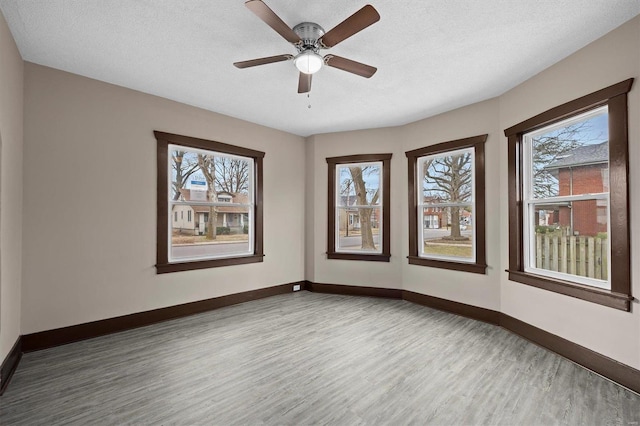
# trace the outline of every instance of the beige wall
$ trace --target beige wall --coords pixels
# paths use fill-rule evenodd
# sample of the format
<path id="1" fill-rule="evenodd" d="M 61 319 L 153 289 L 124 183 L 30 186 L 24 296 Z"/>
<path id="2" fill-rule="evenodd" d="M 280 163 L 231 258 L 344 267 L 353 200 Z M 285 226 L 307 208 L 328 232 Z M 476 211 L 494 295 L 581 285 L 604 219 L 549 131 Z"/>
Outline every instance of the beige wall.
<path id="1" fill-rule="evenodd" d="M 640 17 L 635 19 L 498 98 L 399 127 L 318 135 L 303 140 L 299 137 L 141 93 L 32 64 L 24 67 L 24 163 L 22 157 L 22 64 L 4 23 L 0 21 L 0 135 L 2 143 L 0 224 L 1 228 L 0 357 L 4 356 L 20 331 L 20 228 L 24 239 L 21 330 L 23 334 L 306 279 L 324 283 L 400 288 L 501 311 L 636 368 L 640 368 L 640 314 L 635 300 L 631 314 L 508 281 L 505 270 L 508 264 L 506 178 L 506 140 L 503 129 L 551 107 L 631 77 L 640 78 Z M 265 263 L 161 275 L 155 275 L 155 189 L 155 148 L 154 129 L 222 141 L 265 151 Z M 407 184 L 406 151 L 444 141 L 488 133 L 486 167 L 487 189 L 487 276 L 408 265 Z M 327 157 L 354 154 L 391 152 L 391 259 L 390 263 L 326 260 Z M 640 156 L 640 81 L 629 94 L 630 158 L 633 166 Z M 630 167 L 632 247 L 640 247 L 640 195 L 640 169 Z M 632 250 L 633 295 L 640 295 L 640 250 Z M 123 205 L 131 217 L 122 221 Z"/>
<path id="2" fill-rule="evenodd" d="M 22 158 L 23 136 L 23 62 L 2 14 L 0 12 L 0 363 L 5 358 L 20 334 L 22 247 L 22 191 L 23 165 Z"/>
<path id="3" fill-rule="evenodd" d="M 22 328 L 24 334 L 302 280 L 304 276 L 304 178 L 305 144 L 300 137 L 163 99 L 30 63 L 25 63 L 24 232 L 24 257 L 29 260 L 24 266 Z M 264 151 L 264 226 L 265 258 L 263 263 L 157 275 L 154 268 L 156 244 L 156 144 L 153 129 L 214 140 Z"/>
<path id="4" fill-rule="evenodd" d="M 501 140 L 498 134 L 498 100 L 491 100 L 400 127 L 316 135 L 307 139 L 308 178 L 314 179 L 312 187 L 314 208 L 307 211 L 307 215 L 313 218 L 307 244 L 308 265 L 312 267 L 305 272 L 308 280 L 321 283 L 342 284 L 405 289 L 496 310 L 500 308 L 499 269 L 494 266 L 499 260 L 499 201 L 497 192 L 487 193 L 487 256 L 490 266 L 487 275 L 464 274 L 454 271 L 430 268 L 407 264 L 408 246 L 407 166 L 406 151 L 450 140 L 483 134 L 490 134 L 486 146 L 488 162 L 486 175 L 488 187 L 499 188 L 499 168 L 497 162 L 491 164 L 497 157 Z M 327 259 L 327 184 L 328 174 L 327 157 L 368 153 L 392 153 L 391 168 L 391 262 L 365 262 Z"/>
<path id="5" fill-rule="evenodd" d="M 532 116 L 560 104 L 632 77 L 636 79 L 629 95 L 629 150 L 630 168 L 632 294 L 637 298 L 640 294 L 640 202 L 640 171 L 637 165 L 640 155 L 640 16 L 622 26 L 500 97 L 500 128 L 504 129 Z M 624 312 L 513 282 L 507 280 L 506 274 L 501 274 L 501 310 L 505 313 L 634 367 L 640 369 L 640 306 L 637 300 L 632 303 L 632 313 Z M 508 266 L 507 237 L 507 220 L 502 222 L 503 239 L 502 270 Z M 501 177 L 507 177 L 506 148 L 500 151 Z M 502 197 L 500 211 L 506 219 L 508 209 L 506 197 Z M 500 193 L 506 194 L 506 180 L 503 178 Z"/>
<path id="6" fill-rule="evenodd" d="M 533 78 L 497 98 L 396 128 L 317 135 L 307 139 L 308 187 L 313 190 L 313 209 L 306 211 L 313 219 L 307 224 L 307 278 L 315 282 L 399 288 L 500 311 L 634 367 L 640 369 L 640 316 L 638 300 L 634 301 L 631 314 L 509 281 L 504 271 L 508 266 L 507 143 L 503 129 L 555 106 L 631 77 L 640 78 L 640 17 L 631 21 Z M 489 265 L 486 276 L 481 275 L 408 265 L 406 258 L 408 253 L 407 166 L 404 151 L 446 141 L 485 133 L 489 134 L 486 146 L 487 261 Z M 371 152 L 393 152 L 391 187 L 392 218 L 391 241 L 392 256 L 390 264 L 369 263 L 326 259 L 327 157 Z M 632 247 L 640 247 L 640 196 L 636 196 L 640 187 L 640 169 L 634 166 L 640 157 L 640 80 L 629 94 L 630 142 L 630 176 Z M 632 250 L 633 295 L 640 295 L 640 250 Z"/>
<path id="7" fill-rule="evenodd" d="M 396 190 L 406 184 L 406 174 L 399 173 L 406 161 L 400 148 L 399 132 L 397 128 L 381 129 L 317 135 L 307 140 L 307 179 L 312 178 L 309 196 L 313 196 L 313 209 L 306 212 L 309 220 L 307 251 L 307 263 L 311 269 L 306 271 L 307 279 L 319 283 L 341 284 L 393 288 L 402 288 L 402 283 L 400 279 L 402 263 L 398 254 L 401 250 L 401 237 L 402 223 L 407 221 L 401 212 L 406 200 L 406 193 Z M 390 262 L 365 262 L 342 260 L 330 260 L 326 259 L 327 243 L 327 204 L 328 166 L 325 158 L 331 157 L 365 153 L 392 153 L 391 164 L 391 183 L 390 240 L 392 257 Z"/>
<path id="8" fill-rule="evenodd" d="M 486 244 L 488 269 L 486 275 L 467 273 L 407 264 L 406 257 L 408 253 L 408 225 L 405 219 L 402 234 L 403 282 L 404 289 L 495 310 L 500 310 L 500 295 L 499 278 L 502 270 L 498 267 L 500 240 L 499 213 L 498 209 L 500 194 L 491 188 L 498 188 L 500 181 L 499 168 L 497 160 L 502 141 L 499 134 L 498 121 L 498 101 L 493 99 L 443 114 L 405 126 L 403 130 L 404 144 L 402 150 L 406 151 L 447 141 L 484 134 L 489 134 L 485 144 L 486 214 Z M 400 171 L 405 180 L 402 188 L 398 188 L 398 192 L 406 192 L 407 161 L 405 156 L 404 166 Z M 408 208 L 405 194 L 403 201 L 403 217 L 408 217 Z"/>

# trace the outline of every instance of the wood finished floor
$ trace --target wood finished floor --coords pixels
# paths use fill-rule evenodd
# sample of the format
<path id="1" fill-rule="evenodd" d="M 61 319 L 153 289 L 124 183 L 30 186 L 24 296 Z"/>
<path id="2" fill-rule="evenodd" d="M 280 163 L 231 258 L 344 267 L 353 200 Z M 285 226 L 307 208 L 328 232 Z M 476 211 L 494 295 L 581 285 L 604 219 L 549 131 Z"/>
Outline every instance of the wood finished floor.
<path id="1" fill-rule="evenodd" d="M 498 327 L 423 307 L 405 301 L 297 292 L 233 306 L 195 316 L 24 355 L 6 393 L 0 399 L 0 424 L 5 425 L 241 424 L 327 424 L 346 425 L 369 424 L 487 424 L 526 425 L 555 424 L 598 425 L 610 424 L 637 425 L 640 420 L 640 397 L 556 355 Z"/>

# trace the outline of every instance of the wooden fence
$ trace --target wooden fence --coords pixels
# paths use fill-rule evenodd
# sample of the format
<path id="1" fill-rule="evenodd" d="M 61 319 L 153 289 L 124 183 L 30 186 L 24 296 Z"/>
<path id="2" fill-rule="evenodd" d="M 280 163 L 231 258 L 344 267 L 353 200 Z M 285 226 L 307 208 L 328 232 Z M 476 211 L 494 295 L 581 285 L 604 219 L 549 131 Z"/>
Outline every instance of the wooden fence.
<path id="1" fill-rule="evenodd" d="M 608 238 L 579 236 L 568 236 L 557 233 L 553 234 L 536 234 L 536 264 L 537 268 L 604 280 L 608 280 Z"/>

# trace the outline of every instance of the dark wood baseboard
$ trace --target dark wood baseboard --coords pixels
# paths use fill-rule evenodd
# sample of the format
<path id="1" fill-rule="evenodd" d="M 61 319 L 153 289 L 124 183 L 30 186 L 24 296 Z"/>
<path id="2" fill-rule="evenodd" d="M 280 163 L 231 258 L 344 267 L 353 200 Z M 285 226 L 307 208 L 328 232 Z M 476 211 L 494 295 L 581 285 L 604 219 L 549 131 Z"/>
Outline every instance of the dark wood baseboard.
<path id="1" fill-rule="evenodd" d="M 19 336 L 12 348 L 5 358 L 0 367 L 0 396 L 4 393 L 13 375 L 17 368 L 22 356 L 22 338 L 23 337 Z"/>
<path id="2" fill-rule="evenodd" d="M 405 290 L 403 290 L 403 299 L 414 303 L 455 314 L 496 325 L 499 325 L 500 317 L 500 312 L 488 309 L 436 297 Z"/>
<path id="3" fill-rule="evenodd" d="M 342 285 L 320 284 L 307 281 L 305 288 L 310 291 L 324 293 L 404 299 L 410 302 L 500 326 L 524 338 L 619 384 L 635 392 L 640 393 L 640 370 L 619 362 L 580 345 L 497 311 L 443 299 L 406 290 L 391 289 Z"/>
<path id="4" fill-rule="evenodd" d="M 305 289 L 305 281 L 291 283 L 239 293 L 163 308 L 112 318 L 29 334 L 22 336 L 22 352 L 28 352 L 35 351 L 87 339 L 149 325 L 169 320 L 192 315 L 228 306 L 272 296 L 292 292 L 294 285 L 300 285 L 301 289 Z"/>
<path id="5" fill-rule="evenodd" d="M 633 391 L 640 393 L 640 371 L 565 339 L 500 312 L 413 292 L 408 290 L 315 283 L 308 281 L 292 283 L 235 294 L 149 311 L 46 331 L 20 336 L 0 367 L 0 396 L 4 391 L 19 362 L 23 352 L 29 352 L 148 325 L 249 301 L 291 292 L 294 285 L 300 285 L 302 290 L 307 290 L 312 292 L 400 299 L 500 326 L 528 340 L 562 356 Z"/>
<path id="6" fill-rule="evenodd" d="M 619 362 L 575 343 L 505 314 L 501 314 L 500 321 L 500 326 L 534 343 L 560 355 L 635 392 L 640 393 L 640 370 Z"/>
<path id="7" fill-rule="evenodd" d="M 305 289 L 312 292 L 345 295 L 376 297 L 398 299 L 402 299 L 402 289 L 395 289 L 372 287 L 367 287 L 343 285 L 316 283 L 305 281 Z"/>
<path id="8" fill-rule="evenodd" d="M 348 295 L 402 299 L 418 304 L 452 313 L 497 325 L 499 324 L 500 313 L 492 310 L 478 307 L 405 290 L 374 287 L 369 287 L 315 283 L 306 280 L 305 289 L 312 292 Z"/>

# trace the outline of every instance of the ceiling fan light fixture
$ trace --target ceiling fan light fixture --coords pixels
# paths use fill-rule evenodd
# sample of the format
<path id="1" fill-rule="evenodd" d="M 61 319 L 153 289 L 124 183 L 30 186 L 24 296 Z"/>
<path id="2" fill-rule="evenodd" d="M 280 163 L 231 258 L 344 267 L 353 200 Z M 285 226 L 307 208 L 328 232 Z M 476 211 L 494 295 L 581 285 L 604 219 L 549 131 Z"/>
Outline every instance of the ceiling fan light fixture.
<path id="1" fill-rule="evenodd" d="M 324 62 L 322 56 L 312 50 L 306 50 L 298 54 L 294 59 L 294 63 L 297 69 L 301 72 L 307 74 L 314 74 L 320 70 Z"/>

